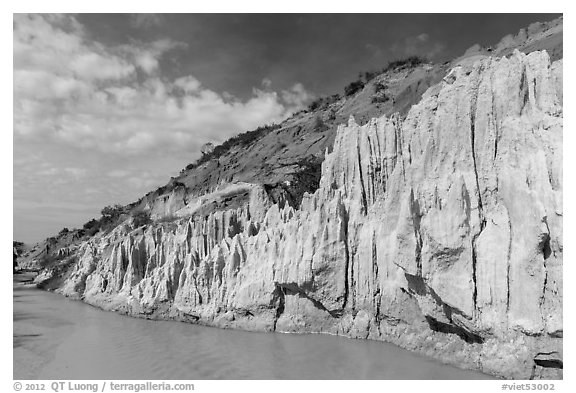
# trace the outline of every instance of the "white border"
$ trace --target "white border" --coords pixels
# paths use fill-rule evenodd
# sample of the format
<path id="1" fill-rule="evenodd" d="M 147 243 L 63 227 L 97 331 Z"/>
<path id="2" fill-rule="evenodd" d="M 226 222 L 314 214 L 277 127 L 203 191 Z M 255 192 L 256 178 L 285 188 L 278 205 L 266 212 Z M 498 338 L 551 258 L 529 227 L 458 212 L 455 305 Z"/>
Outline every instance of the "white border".
<path id="1" fill-rule="evenodd" d="M 502 13 L 535 12 L 564 13 L 565 59 L 568 65 L 565 74 L 564 106 L 572 109 L 574 84 L 570 65 L 574 64 L 572 60 L 571 44 L 573 43 L 572 10 L 567 1 L 505 1 L 485 0 L 477 2 L 453 1 L 376 1 L 358 0 L 351 2 L 293 0 L 284 2 L 262 1 L 241 1 L 223 0 L 206 2 L 188 1 L 126 1 L 98 0 L 89 3 L 69 0 L 27 0 L 15 1 L 11 0 L 2 4 L 2 47 L 6 50 L 12 47 L 12 13 L 29 12 L 112 12 L 116 13 L 133 12 L 215 12 L 236 13 L 255 12 L 360 13 L 407 13 L 415 11 L 423 13 L 485 12 Z M 195 383 L 196 391 L 273 391 L 277 392 L 312 391 L 379 391 L 474 392 L 500 392 L 502 383 L 514 383 L 503 381 L 190 381 Z M 565 194 L 565 203 L 564 237 L 568 246 L 565 252 L 564 277 L 568 279 L 564 286 L 564 327 L 568 333 L 564 343 L 564 381 L 555 381 L 557 391 L 566 391 L 569 386 L 575 387 L 573 374 L 574 366 L 572 329 L 574 324 L 572 277 L 576 277 L 571 240 L 575 238 L 573 228 L 573 216 L 571 202 L 575 195 L 571 169 L 576 167 L 574 149 L 573 122 L 571 111 L 567 112 L 564 138 L 564 168 L 569 169 L 564 180 Z M 13 191 L 8 192 L 8 184 L 13 184 L 12 159 L 13 140 L 12 135 L 12 91 L 6 86 L 12 86 L 12 65 L 7 55 L 2 63 L 3 73 L 2 114 L 3 130 L 1 134 L 2 180 L 5 190 L 2 194 L 2 201 L 8 212 L 13 211 Z M 12 286 L 9 274 L 3 274 L 0 289 L 4 307 L 2 329 L 2 342 L 1 392 L 13 392 L 12 367 Z M 6 257 L 8 256 L 8 242 L 12 240 L 12 215 L 0 229 Z M 5 260 L 5 273 L 10 268 Z"/>

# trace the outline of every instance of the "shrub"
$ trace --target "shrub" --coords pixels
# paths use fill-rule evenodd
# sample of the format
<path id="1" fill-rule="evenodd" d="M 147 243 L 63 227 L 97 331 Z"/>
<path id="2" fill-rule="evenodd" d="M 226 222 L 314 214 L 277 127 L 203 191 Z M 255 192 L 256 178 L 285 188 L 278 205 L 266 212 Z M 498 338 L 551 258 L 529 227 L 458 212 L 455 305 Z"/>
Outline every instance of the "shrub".
<path id="1" fill-rule="evenodd" d="M 410 56 L 410 57 L 403 59 L 396 60 L 389 62 L 387 66 L 383 68 L 382 72 L 384 72 L 395 69 L 408 66 L 409 67 L 413 67 L 420 64 L 426 63 L 427 59 L 417 56 Z"/>
<path id="2" fill-rule="evenodd" d="M 304 192 L 309 192 L 311 193 L 318 189 L 321 176 L 321 170 L 323 159 L 320 157 L 312 156 L 308 156 L 299 160 L 297 163 L 300 169 L 295 175 L 294 182 L 291 188 L 293 188 L 297 195 L 293 195 L 298 205 L 299 205 Z"/>
<path id="3" fill-rule="evenodd" d="M 90 237 L 94 236 L 100 229 L 100 227 L 98 226 L 96 226 L 89 229 L 84 232 L 85 236 Z"/>
<path id="4" fill-rule="evenodd" d="M 83 229 L 88 230 L 93 229 L 91 228 L 97 227 L 99 226 L 99 222 L 96 219 L 92 218 L 91 220 L 87 222 L 83 225 Z"/>
<path id="5" fill-rule="evenodd" d="M 81 231 L 79 231 L 79 235 L 84 236 L 91 237 L 95 235 L 99 230 L 105 231 L 109 230 L 115 227 L 122 218 L 122 216 L 126 214 L 128 208 L 120 205 L 105 206 L 101 211 L 102 217 L 98 220 L 94 219 L 94 218 L 85 223 Z"/>
<path id="6" fill-rule="evenodd" d="M 132 213 L 132 217 L 133 221 L 132 222 L 133 228 L 136 228 L 150 224 L 151 220 L 150 215 L 151 214 L 147 211 L 140 210 Z"/>
<path id="7" fill-rule="evenodd" d="M 161 195 L 167 193 L 168 193 L 179 188 L 183 188 L 186 189 L 186 185 L 183 183 L 172 178 L 170 182 L 167 184 L 163 186 L 158 187 L 155 191 L 152 192 L 153 195 Z"/>
<path id="8" fill-rule="evenodd" d="M 308 106 L 308 110 L 310 111 L 314 111 L 320 107 L 322 103 L 322 98 L 318 98 L 320 99 L 315 100 Z"/>
<path id="9" fill-rule="evenodd" d="M 173 181 L 172 184 L 172 189 L 182 188 L 186 188 L 185 184 L 179 181 Z"/>
<path id="10" fill-rule="evenodd" d="M 299 110 L 293 113 L 290 117 L 293 118 L 298 116 L 302 114 L 303 113 L 309 112 L 308 111 L 308 109 L 302 109 L 300 110 Z"/>
<path id="11" fill-rule="evenodd" d="M 344 88 L 345 96 L 348 97 L 356 93 L 364 87 L 364 83 L 360 80 L 355 81 L 349 84 Z"/>
<path id="12" fill-rule="evenodd" d="M 209 142 L 205 144 L 204 144 L 201 149 L 201 152 L 204 156 L 205 154 L 209 154 L 214 150 L 214 146 L 213 143 Z"/>
<path id="13" fill-rule="evenodd" d="M 341 96 L 338 94 L 333 94 L 335 95 L 328 96 L 325 100 L 328 105 L 337 102 L 339 99 L 340 101 Z"/>
<path id="14" fill-rule="evenodd" d="M 83 227 L 82 231 L 84 236 L 91 237 L 93 236 L 99 231 L 100 227 L 100 222 L 94 218 L 84 224 Z"/>
<path id="15" fill-rule="evenodd" d="M 116 205 L 104 207 L 101 212 L 103 218 L 106 219 L 111 219 L 109 220 L 117 219 L 123 212 L 124 208 L 120 205 L 116 204 Z"/>
<path id="16" fill-rule="evenodd" d="M 322 132 L 328 129 L 330 127 L 328 127 L 320 116 L 316 116 L 315 121 L 314 119 L 313 130 L 316 132 Z"/>
<path id="17" fill-rule="evenodd" d="M 333 109 L 329 112 L 328 119 L 332 121 L 336 120 L 336 111 Z"/>
<path id="18" fill-rule="evenodd" d="M 374 71 L 367 71 L 363 73 L 360 73 L 360 79 L 364 78 L 365 82 L 367 83 L 373 79 L 378 75 L 378 72 Z"/>
<path id="19" fill-rule="evenodd" d="M 378 82 L 374 84 L 374 90 L 377 94 L 378 93 L 387 89 L 388 89 L 388 85 L 383 82 Z"/>
<path id="20" fill-rule="evenodd" d="M 372 97 L 371 102 L 374 103 L 384 103 L 390 100 L 390 98 L 387 94 L 383 93 L 382 93 Z"/>
<path id="21" fill-rule="evenodd" d="M 387 88 L 388 90 L 388 85 L 382 82 L 377 82 L 374 86 L 374 90 L 376 94 L 372 97 L 371 102 L 374 103 L 382 103 L 386 102 L 390 100 L 390 96 L 386 93 Z"/>
<path id="22" fill-rule="evenodd" d="M 320 97 L 312 102 L 307 109 L 309 113 L 318 109 L 323 109 L 327 108 L 327 107 L 340 99 L 340 95 L 339 94 L 335 94 L 333 95 L 322 97 Z"/>
<path id="23" fill-rule="evenodd" d="M 188 164 L 193 166 L 191 169 L 200 165 L 210 160 L 218 158 L 235 146 L 245 146 L 260 138 L 266 134 L 281 127 L 279 126 L 281 125 L 273 124 L 259 127 L 257 129 L 239 134 L 227 140 L 220 145 L 214 147 L 213 151 L 208 154 L 205 154 L 193 164 Z"/>
<path id="24" fill-rule="evenodd" d="M 119 205 L 114 205 L 112 206 L 106 206 L 101 212 L 102 216 L 100 220 L 100 229 L 104 231 L 110 230 L 116 226 L 121 219 L 121 215 L 125 214 L 125 210 L 123 206 Z"/>

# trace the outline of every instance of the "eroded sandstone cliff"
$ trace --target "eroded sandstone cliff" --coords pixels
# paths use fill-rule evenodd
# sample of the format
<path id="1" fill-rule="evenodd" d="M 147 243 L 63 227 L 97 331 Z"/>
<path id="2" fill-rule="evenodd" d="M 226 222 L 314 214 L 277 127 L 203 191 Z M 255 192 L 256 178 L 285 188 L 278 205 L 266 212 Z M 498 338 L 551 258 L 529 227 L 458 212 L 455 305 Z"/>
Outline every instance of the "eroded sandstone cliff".
<path id="1" fill-rule="evenodd" d="M 526 54 L 516 51 L 508 58 L 485 58 L 471 65 L 455 67 L 438 85 L 430 88 L 406 116 L 379 117 L 360 127 L 351 117 L 347 126 L 339 126 L 332 152 L 325 155 L 319 189 L 313 194 L 305 194 L 299 209 L 272 203 L 262 185 L 238 185 L 224 197 L 244 201 L 230 205 L 206 197 L 192 207 L 184 205 L 175 217 L 133 230 L 128 223 L 82 244 L 59 271 L 47 269 L 38 278 L 45 286 L 103 308 L 151 318 L 171 318 L 216 326 L 265 331 L 318 332 L 389 341 L 450 363 L 509 378 L 550 378 L 562 376 L 562 59 L 551 63 L 546 51 Z"/>

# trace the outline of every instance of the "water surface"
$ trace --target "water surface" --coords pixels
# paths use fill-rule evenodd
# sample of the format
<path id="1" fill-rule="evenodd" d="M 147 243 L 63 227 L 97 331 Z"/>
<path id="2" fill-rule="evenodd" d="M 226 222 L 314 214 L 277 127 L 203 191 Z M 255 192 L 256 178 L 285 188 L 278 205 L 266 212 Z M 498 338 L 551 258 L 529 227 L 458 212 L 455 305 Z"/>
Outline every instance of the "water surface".
<path id="1" fill-rule="evenodd" d="M 292 335 L 276 333 L 257 333 L 220 329 L 169 321 L 153 321 L 125 316 L 100 310 L 81 302 L 67 299 L 59 295 L 42 291 L 21 282 L 26 276 L 18 273 L 14 278 L 14 379 L 278 379 L 487 379 L 486 375 L 441 364 L 386 343 L 366 340 L 356 340 L 326 335 Z"/>

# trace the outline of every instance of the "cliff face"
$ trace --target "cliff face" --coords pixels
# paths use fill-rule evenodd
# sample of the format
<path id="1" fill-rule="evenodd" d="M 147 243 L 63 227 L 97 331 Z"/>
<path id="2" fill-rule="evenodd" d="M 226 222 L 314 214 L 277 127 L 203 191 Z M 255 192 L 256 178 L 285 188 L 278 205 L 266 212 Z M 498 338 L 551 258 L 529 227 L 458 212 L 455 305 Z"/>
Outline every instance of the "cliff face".
<path id="1" fill-rule="evenodd" d="M 377 118 L 360 127 L 352 118 L 337 130 L 333 151 L 324 157 L 320 186 L 314 194 L 305 194 L 299 209 L 272 203 L 262 185 L 243 185 L 218 198 L 200 200 L 188 216 L 132 230 L 126 223 L 107 235 L 84 242 L 71 259 L 64 277 L 51 282 L 60 272 L 46 270 L 39 278 L 65 295 L 78 297 L 101 308 L 154 318 L 171 318 L 223 327 L 284 332 L 320 332 L 389 341 L 454 364 L 509 378 L 554 378 L 562 376 L 562 59 L 551 64 L 547 52 L 515 53 L 509 58 L 486 58 L 469 66 L 455 67 L 437 86 L 431 87 L 402 120 L 399 116 Z M 223 203 L 240 198 L 242 203 Z"/>

